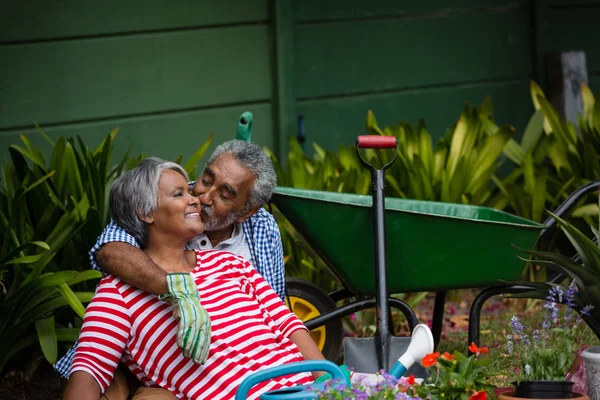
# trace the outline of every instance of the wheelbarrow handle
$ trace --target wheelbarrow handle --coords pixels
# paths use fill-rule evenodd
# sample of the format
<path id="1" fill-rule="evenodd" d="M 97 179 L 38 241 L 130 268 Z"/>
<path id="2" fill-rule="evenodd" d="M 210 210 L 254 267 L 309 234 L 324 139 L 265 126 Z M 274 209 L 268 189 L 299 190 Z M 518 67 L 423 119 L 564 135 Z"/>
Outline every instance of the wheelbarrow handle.
<path id="1" fill-rule="evenodd" d="M 349 386 L 350 383 L 342 371 L 337 365 L 330 361 L 324 360 L 313 360 L 290 363 L 262 370 L 254 373 L 243 380 L 236 393 L 235 400 L 245 400 L 251 388 L 261 382 L 285 375 L 303 372 L 318 371 L 324 371 L 330 373 L 333 379 L 337 379 L 344 382 Z M 270 397 L 268 393 L 264 393 L 261 398 L 275 398 L 275 394 Z"/>
<path id="2" fill-rule="evenodd" d="M 357 145 L 359 148 L 378 149 L 391 149 L 396 148 L 397 144 L 397 138 L 394 136 L 363 135 L 362 135 L 357 137 Z"/>

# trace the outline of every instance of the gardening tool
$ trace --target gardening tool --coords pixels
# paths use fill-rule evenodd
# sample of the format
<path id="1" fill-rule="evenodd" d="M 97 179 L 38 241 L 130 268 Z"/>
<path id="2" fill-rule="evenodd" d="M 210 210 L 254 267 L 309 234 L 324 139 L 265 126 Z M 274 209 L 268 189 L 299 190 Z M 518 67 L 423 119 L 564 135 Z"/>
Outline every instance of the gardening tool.
<path id="1" fill-rule="evenodd" d="M 433 352 L 434 348 L 434 342 L 432 333 L 428 326 L 424 324 L 418 324 L 412 332 L 411 340 L 407 350 L 395 363 L 389 373 L 396 378 L 400 378 L 417 360 L 421 360 L 428 354 Z"/>
<path id="2" fill-rule="evenodd" d="M 337 365 L 329 361 L 306 361 L 302 362 L 286 364 L 260 371 L 251 375 L 244 380 L 236 393 L 236 400 L 243 398 L 253 386 L 263 381 L 284 375 L 302 372 L 317 371 L 325 371 L 330 374 L 332 379 L 349 385 L 350 381 Z M 427 325 L 419 324 L 414 328 L 407 350 L 396 362 L 389 374 L 399 378 L 419 360 L 433 351 L 433 337 Z M 300 385 L 264 393 L 259 398 L 263 400 L 284 400 L 307 399 L 318 399 L 317 391 L 325 391 L 325 382 L 308 385 Z M 364 380 L 369 377 L 363 375 Z"/>
<path id="3" fill-rule="evenodd" d="M 343 382 L 347 385 L 351 384 L 349 380 L 338 366 L 332 362 L 324 360 L 313 360 L 311 361 L 295 362 L 274 367 L 257 372 L 244 379 L 240 385 L 236 393 L 235 400 L 245 400 L 251 388 L 258 383 L 275 378 L 279 376 L 304 372 L 317 371 L 324 371 L 332 375 L 332 379 Z M 285 400 L 308 399 L 318 399 L 316 390 L 320 389 L 323 390 L 324 384 L 314 384 L 309 386 L 300 385 L 267 392 L 259 396 L 259 400 Z"/>
<path id="4" fill-rule="evenodd" d="M 382 370 L 389 371 L 392 366 L 389 360 L 395 360 L 406 350 L 410 339 L 395 337 L 390 331 L 390 311 L 388 299 L 385 226 L 384 206 L 385 170 L 391 166 L 397 157 L 397 138 L 393 136 L 382 136 L 371 135 L 357 137 L 356 148 L 357 155 L 360 161 L 371 173 L 372 189 L 372 214 L 373 236 L 375 290 L 376 305 L 376 330 L 373 338 L 344 338 L 344 363 L 350 367 L 356 372 L 369 373 L 374 373 Z M 394 149 L 394 156 L 388 163 L 379 169 L 370 164 L 360 154 L 360 148 L 367 149 Z"/>
<path id="5" fill-rule="evenodd" d="M 251 141 L 252 133 L 253 113 L 246 111 L 239 117 L 236 132 L 236 139 L 245 141 L 249 142 Z"/>

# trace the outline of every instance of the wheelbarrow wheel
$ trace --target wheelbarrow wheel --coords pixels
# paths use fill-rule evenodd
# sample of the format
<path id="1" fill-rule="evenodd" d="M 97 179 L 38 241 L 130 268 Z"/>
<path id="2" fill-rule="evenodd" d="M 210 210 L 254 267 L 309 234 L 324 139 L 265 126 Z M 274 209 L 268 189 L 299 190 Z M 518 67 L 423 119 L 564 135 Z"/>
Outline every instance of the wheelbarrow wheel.
<path id="1" fill-rule="evenodd" d="M 316 286 L 304 280 L 295 278 L 287 278 L 286 283 L 287 293 L 286 304 L 299 319 L 304 322 L 334 310 L 336 306 L 334 302 L 326 293 Z M 336 363 L 340 353 L 343 338 L 342 321 L 339 319 L 310 331 L 311 336 L 326 359 Z"/>

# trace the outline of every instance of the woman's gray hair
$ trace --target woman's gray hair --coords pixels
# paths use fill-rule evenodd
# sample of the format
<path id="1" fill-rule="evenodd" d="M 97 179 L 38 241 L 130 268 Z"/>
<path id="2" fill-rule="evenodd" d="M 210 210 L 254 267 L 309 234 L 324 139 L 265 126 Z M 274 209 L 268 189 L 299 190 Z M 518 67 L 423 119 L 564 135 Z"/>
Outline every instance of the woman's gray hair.
<path id="1" fill-rule="evenodd" d="M 207 162 L 208 167 L 221 155 L 225 153 L 229 153 L 243 166 L 252 172 L 255 176 L 256 180 L 252 188 L 247 202 L 244 208 L 239 214 L 243 214 L 253 209 L 264 206 L 270 199 L 273 191 L 277 183 L 277 177 L 271 161 L 259 145 L 241 140 L 232 140 L 219 145 L 214 151 Z"/>
<path id="2" fill-rule="evenodd" d="M 111 187 L 109 197 L 109 205 L 111 218 L 120 226 L 133 236 L 141 247 L 145 247 L 147 236 L 146 223 L 139 217 L 149 217 L 156 210 L 158 199 L 158 190 L 160 176 L 164 170 L 172 170 L 178 172 L 189 182 L 188 176 L 185 171 L 180 165 L 154 157 L 149 157 L 142 160 L 136 168 L 124 173 L 114 181 Z"/>

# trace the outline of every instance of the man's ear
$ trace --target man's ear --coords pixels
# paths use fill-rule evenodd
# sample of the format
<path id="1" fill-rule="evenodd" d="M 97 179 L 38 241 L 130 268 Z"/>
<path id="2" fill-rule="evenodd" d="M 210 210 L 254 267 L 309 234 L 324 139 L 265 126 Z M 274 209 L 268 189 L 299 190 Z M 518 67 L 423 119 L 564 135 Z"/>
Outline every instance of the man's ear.
<path id="1" fill-rule="evenodd" d="M 152 215 L 150 216 L 144 217 L 136 208 L 136 214 L 139 219 L 144 222 L 148 224 L 152 224 L 154 220 Z"/>
<path id="2" fill-rule="evenodd" d="M 238 217 L 236 220 L 237 223 L 242 223 L 256 213 L 261 207 L 257 207 L 253 209 L 252 209 L 243 215 Z"/>

